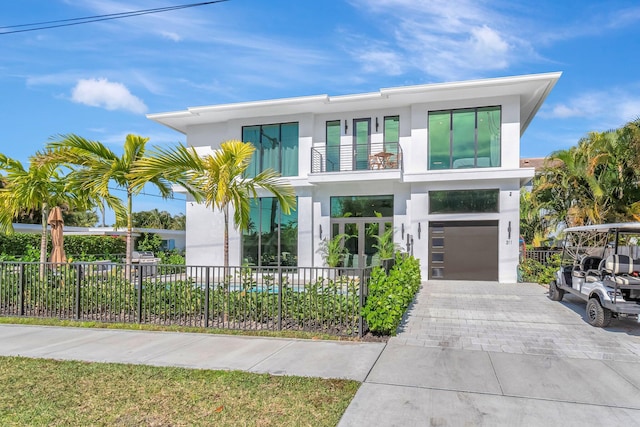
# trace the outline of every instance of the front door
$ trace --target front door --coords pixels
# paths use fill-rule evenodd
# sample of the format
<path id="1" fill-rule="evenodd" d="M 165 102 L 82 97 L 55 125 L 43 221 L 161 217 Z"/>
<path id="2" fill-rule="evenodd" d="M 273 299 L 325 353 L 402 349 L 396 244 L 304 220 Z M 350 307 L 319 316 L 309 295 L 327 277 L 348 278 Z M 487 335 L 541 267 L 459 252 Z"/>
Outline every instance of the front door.
<path id="1" fill-rule="evenodd" d="M 332 238 L 340 234 L 347 234 L 343 243 L 348 252 L 343 263 L 343 267 L 356 268 L 380 265 L 380 260 L 377 254 L 378 237 L 382 235 L 386 230 L 392 227 L 392 218 L 373 217 L 375 218 L 342 218 L 332 220 Z"/>

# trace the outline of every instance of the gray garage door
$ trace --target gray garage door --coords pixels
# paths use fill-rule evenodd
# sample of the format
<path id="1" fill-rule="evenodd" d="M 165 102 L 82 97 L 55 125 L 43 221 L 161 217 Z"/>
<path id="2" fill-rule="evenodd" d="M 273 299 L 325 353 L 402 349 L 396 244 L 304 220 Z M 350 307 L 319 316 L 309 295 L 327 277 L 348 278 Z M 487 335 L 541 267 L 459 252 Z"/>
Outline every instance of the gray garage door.
<path id="1" fill-rule="evenodd" d="M 462 280 L 479 280 L 494 281 L 498 280 L 498 221 L 452 221 L 450 222 L 430 222 L 429 227 L 429 279 Z"/>

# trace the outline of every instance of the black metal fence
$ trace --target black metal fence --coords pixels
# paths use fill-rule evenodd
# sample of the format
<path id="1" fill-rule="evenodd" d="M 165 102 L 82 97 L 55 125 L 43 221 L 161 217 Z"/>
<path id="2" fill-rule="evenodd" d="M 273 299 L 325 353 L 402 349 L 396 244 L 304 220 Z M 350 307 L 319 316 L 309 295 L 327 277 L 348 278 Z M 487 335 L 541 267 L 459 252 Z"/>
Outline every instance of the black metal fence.
<path id="1" fill-rule="evenodd" d="M 131 265 L 110 262 L 61 264 L 14 262 L 0 262 L 0 315 L 55 318 L 88 321 L 138 323 L 246 330 L 291 330 L 314 331 L 343 336 L 362 336 L 366 329 L 361 313 L 366 299 L 371 268 L 350 269 L 287 267 L 221 267 L 147 264 Z"/>
<path id="2" fill-rule="evenodd" d="M 562 249 L 551 248 L 547 249 L 527 249 L 525 252 L 525 259 L 532 259 L 536 261 L 546 265 L 546 264 L 550 263 L 551 257 L 556 254 L 562 254 Z"/>

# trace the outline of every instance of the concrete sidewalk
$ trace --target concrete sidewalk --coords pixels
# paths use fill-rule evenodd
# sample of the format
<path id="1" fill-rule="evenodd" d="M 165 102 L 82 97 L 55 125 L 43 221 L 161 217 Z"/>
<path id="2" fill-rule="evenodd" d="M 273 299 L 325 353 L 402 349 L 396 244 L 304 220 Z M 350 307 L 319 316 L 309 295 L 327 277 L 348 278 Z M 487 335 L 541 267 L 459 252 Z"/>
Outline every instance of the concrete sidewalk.
<path id="1" fill-rule="evenodd" d="M 184 333 L 59 327 L 12 325 L 0 325 L 0 355 L 98 362 L 107 362 L 220 370 L 240 370 L 249 372 L 329 378 L 341 378 L 363 382 L 386 345 L 382 343 L 364 343 L 333 341 L 323 341 Z"/>

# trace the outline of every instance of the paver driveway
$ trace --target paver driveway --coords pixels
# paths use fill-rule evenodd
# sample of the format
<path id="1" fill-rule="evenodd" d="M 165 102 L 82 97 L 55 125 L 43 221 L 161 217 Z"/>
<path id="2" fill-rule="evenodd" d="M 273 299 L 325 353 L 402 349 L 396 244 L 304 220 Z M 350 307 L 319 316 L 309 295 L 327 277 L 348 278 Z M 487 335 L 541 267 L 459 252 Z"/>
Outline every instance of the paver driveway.
<path id="1" fill-rule="evenodd" d="M 548 300 L 545 288 L 535 284 L 507 284 L 471 282 L 430 281 L 424 283 L 397 337 L 392 337 L 342 418 L 339 427 L 364 426 L 564 426 L 640 426 L 640 325 L 628 319 L 613 321 L 611 327 L 602 329 L 592 327 L 584 319 L 585 303 L 569 296 L 561 303 Z"/>
<path id="2" fill-rule="evenodd" d="M 396 339 L 401 344 L 535 355 L 552 355 L 576 358 L 622 361 L 640 361 L 640 324 L 630 319 L 614 319 L 609 327 L 604 329 L 591 327 L 585 320 L 585 302 L 571 295 L 566 295 L 561 303 L 548 300 L 546 288 L 536 284 L 501 284 L 493 282 L 430 281 L 423 287 L 415 303 L 408 313 L 408 317 Z"/>

